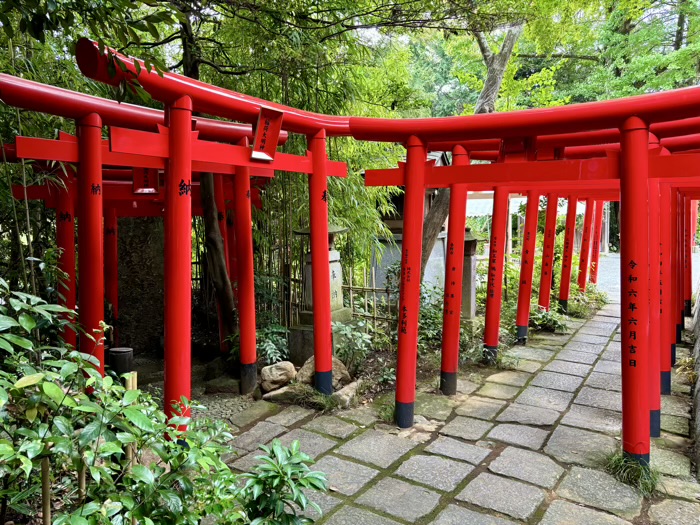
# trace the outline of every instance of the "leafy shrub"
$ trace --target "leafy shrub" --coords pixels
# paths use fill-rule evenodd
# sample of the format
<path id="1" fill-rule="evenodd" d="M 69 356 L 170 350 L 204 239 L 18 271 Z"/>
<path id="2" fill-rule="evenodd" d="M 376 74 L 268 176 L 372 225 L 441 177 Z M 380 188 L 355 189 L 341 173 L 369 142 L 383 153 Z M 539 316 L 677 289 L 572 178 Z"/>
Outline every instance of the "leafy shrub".
<path id="1" fill-rule="evenodd" d="M 309 501 L 302 489 L 328 490 L 324 473 L 311 471 L 309 465 L 313 463 L 312 459 L 301 451 L 299 441 L 294 441 L 289 449 L 283 446 L 276 438 L 270 447 L 260 446 L 265 455 L 256 457 L 263 462 L 254 467 L 252 472 L 239 476 L 245 480 L 245 484 L 238 494 L 243 507 L 249 516 L 257 516 L 250 525 L 299 525 L 315 523 L 312 519 L 296 515 L 295 505 L 303 512 L 309 505 L 320 514 L 321 510 L 317 504 Z"/>
<path id="2" fill-rule="evenodd" d="M 552 309 L 546 310 L 538 306 L 530 312 L 529 326 L 536 330 L 552 332 L 564 332 L 567 328 L 566 317 Z"/>
<path id="3" fill-rule="evenodd" d="M 289 356 L 288 339 L 287 340 L 288 331 L 285 327 L 273 324 L 265 327 L 257 329 L 257 351 L 258 355 L 265 363 L 269 365 L 286 360 Z"/>
<path id="4" fill-rule="evenodd" d="M 582 292 L 574 282 L 572 286 L 568 304 L 567 314 L 571 317 L 586 319 L 592 317 L 596 311 L 603 307 L 608 301 L 606 293 L 598 290 L 596 286 L 591 284 L 587 285 L 585 292 Z"/>
<path id="5" fill-rule="evenodd" d="M 369 353 L 372 346 L 372 337 L 368 331 L 370 327 L 364 319 L 347 324 L 339 322 L 332 323 L 334 333 L 337 337 L 334 344 L 337 357 L 343 362 L 351 375 L 355 377 L 359 369 Z"/>

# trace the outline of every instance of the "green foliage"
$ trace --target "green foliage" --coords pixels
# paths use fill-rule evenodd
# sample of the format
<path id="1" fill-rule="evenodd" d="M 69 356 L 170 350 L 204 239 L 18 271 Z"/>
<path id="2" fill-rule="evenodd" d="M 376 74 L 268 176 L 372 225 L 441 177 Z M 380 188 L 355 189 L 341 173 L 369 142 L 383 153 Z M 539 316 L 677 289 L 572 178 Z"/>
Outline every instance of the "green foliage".
<path id="1" fill-rule="evenodd" d="M 290 388 L 291 402 L 293 404 L 323 412 L 331 412 L 339 407 L 339 402 L 336 397 L 323 394 L 310 385 L 301 383 L 293 383 L 288 387 Z"/>
<path id="2" fill-rule="evenodd" d="M 283 361 L 287 359 L 289 355 L 288 344 L 288 331 L 285 327 L 278 325 L 269 325 L 256 330 L 257 343 L 257 354 L 262 361 L 269 365 Z"/>
<path id="3" fill-rule="evenodd" d="M 332 323 L 333 331 L 336 337 L 334 340 L 334 345 L 336 349 L 336 355 L 345 365 L 351 375 L 356 376 L 370 351 L 372 346 L 372 336 L 369 332 L 370 326 L 365 320 L 359 320 L 348 324 L 337 322 Z"/>
<path id="4" fill-rule="evenodd" d="M 564 332 L 567 328 L 566 317 L 552 309 L 548 310 L 538 307 L 531 310 L 530 317 L 529 326 L 536 330 L 552 332 Z"/>
<path id="5" fill-rule="evenodd" d="M 257 457 L 262 462 L 253 468 L 252 472 L 240 475 L 246 481 L 239 494 L 241 502 L 248 515 L 256 517 L 251 521 L 251 525 L 294 525 L 313 524 L 314 520 L 296 515 L 295 505 L 303 512 L 310 506 L 320 514 L 322 510 L 304 494 L 303 489 L 310 489 L 324 491 L 328 489 L 324 473 L 311 471 L 309 466 L 314 461 L 301 451 L 299 441 L 294 441 L 289 449 L 283 446 L 276 438 L 270 446 L 259 446 L 265 454 Z"/>
<path id="6" fill-rule="evenodd" d="M 587 285 L 585 292 L 582 292 L 575 283 L 572 283 L 568 305 L 567 314 L 572 317 L 586 319 L 592 317 L 596 311 L 603 307 L 608 302 L 606 293 L 598 290 L 596 286 L 591 284 Z"/>
<path id="7" fill-rule="evenodd" d="M 638 490 L 641 495 L 648 498 L 653 496 L 657 489 L 660 478 L 659 472 L 655 469 L 647 465 L 644 465 L 620 452 L 616 452 L 606 458 L 605 466 L 605 470 L 621 482 L 629 485 Z"/>

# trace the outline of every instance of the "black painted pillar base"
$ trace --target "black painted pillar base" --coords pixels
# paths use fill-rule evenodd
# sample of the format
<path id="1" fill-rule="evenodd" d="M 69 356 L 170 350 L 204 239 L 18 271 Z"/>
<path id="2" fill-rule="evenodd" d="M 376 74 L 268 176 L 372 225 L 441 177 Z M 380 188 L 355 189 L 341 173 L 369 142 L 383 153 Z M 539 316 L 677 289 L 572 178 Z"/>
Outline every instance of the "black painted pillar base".
<path id="1" fill-rule="evenodd" d="M 643 466 L 649 467 L 650 463 L 650 454 L 635 454 L 624 452 L 623 453 L 625 457 L 634 461 Z"/>
<path id="2" fill-rule="evenodd" d="M 671 366 L 675 366 L 676 365 L 677 355 L 677 346 L 678 345 L 674 344 L 671 347 Z"/>
<path id="3" fill-rule="evenodd" d="M 321 393 L 321 394 L 330 395 L 333 393 L 333 376 L 332 371 L 324 372 L 320 372 L 316 371 L 314 378 L 314 385 L 317 391 Z"/>
<path id="4" fill-rule="evenodd" d="M 498 346 L 492 346 L 484 345 L 484 350 L 483 354 L 485 363 L 492 365 L 496 363 L 497 359 L 498 351 Z"/>
<path id="5" fill-rule="evenodd" d="M 247 394 L 252 393 L 255 389 L 257 385 L 257 364 L 253 363 L 254 364 L 240 364 L 240 386 L 241 394 Z"/>
<path id="6" fill-rule="evenodd" d="M 443 395 L 455 395 L 457 392 L 457 373 L 451 372 L 441 372 L 440 379 L 440 390 Z"/>
<path id="7" fill-rule="evenodd" d="M 528 326 L 516 326 L 517 332 L 517 343 L 523 345 L 527 344 L 528 332 Z"/>
<path id="8" fill-rule="evenodd" d="M 395 422 L 399 428 L 409 428 L 413 426 L 414 420 L 414 403 L 406 403 L 396 402 L 395 407 L 395 412 L 394 414 Z"/>
<path id="9" fill-rule="evenodd" d="M 677 324 L 676 327 L 676 343 L 681 345 L 682 341 L 682 335 L 683 325 L 681 324 Z"/>
<path id="10" fill-rule="evenodd" d="M 661 414 L 660 410 L 651 410 L 650 413 L 650 437 L 657 438 L 661 436 Z"/>
<path id="11" fill-rule="evenodd" d="M 685 312 L 684 310 L 685 317 L 692 317 L 692 304 L 691 300 L 685 300 Z"/>
<path id="12" fill-rule="evenodd" d="M 661 395 L 669 395 L 672 393 L 671 384 L 671 372 L 665 372 L 661 371 Z"/>
<path id="13" fill-rule="evenodd" d="M 560 299 L 558 300 L 559 308 L 560 312 L 564 314 L 568 313 L 568 300 L 566 299 Z"/>

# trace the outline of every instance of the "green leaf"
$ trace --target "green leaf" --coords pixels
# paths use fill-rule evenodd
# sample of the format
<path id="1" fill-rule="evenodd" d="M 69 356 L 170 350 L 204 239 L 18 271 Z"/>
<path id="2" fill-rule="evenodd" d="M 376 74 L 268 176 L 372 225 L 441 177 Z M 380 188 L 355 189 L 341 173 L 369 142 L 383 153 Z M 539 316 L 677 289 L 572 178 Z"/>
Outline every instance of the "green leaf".
<path id="1" fill-rule="evenodd" d="M 55 383 L 47 382 L 42 383 L 42 389 L 45 395 L 59 405 L 63 402 L 63 400 L 66 396 L 65 392 L 57 385 Z"/>
<path id="2" fill-rule="evenodd" d="M 122 405 L 126 406 L 131 404 L 138 399 L 139 396 L 141 392 L 137 389 L 138 390 L 129 390 L 125 392 L 124 397 L 122 401 Z"/>
<path id="3" fill-rule="evenodd" d="M 153 472 L 144 465 L 134 465 L 131 470 L 130 476 L 138 481 L 151 485 L 155 483 L 155 478 Z"/>
<path id="4" fill-rule="evenodd" d="M 19 389 L 34 385 L 40 382 L 44 378 L 45 374 L 43 373 L 37 373 L 31 375 L 25 376 L 19 379 L 14 385 L 14 387 Z"/>
<path id="5" fill-rule="evenodd" d="M 14 347 L 8 342 L 3 338 L 0 338 L 0 347 L 8 352 L 13 353 L 15 352 Z"/>
<path id="6" fill-rule="evenodd" d="M 150 419 L 144 414 L 139 410 L 135 408 L 126 408 L 123 413 L 126 418 L 134 425 L 138 428 L 144 431 L 154 431 L 154 427 Z"/>
<path id="7" fill-rule="evenodd" d="M 78 441 L 80 446 L 84 447 L 93 442 L 97 439 L 100 433 L 101 427 L 100 421 L 92 421 L 81 430 Z"/>
<path id="8" fill-rule="evenodd" d="M 1 337 L 5 339 L 11 343 L 22 348 L 30 350 L 33 348 L 33 343 L 28 339 L 8 333 L 9 334 L 0 334 L 0 338 Z"/>
<path id="9" fill-rule="evenodd" d="M 183 508 L 181 499 L 174 491 L 168 490 L 163 490 L 160 494 L 167 508 L 171 513 L 176 514 L 180 514 Z"/>
<path id="10" fill-rule="evenodd" d="M 28 332 L 31 332 L 36 326 L 36 322 L 34 318 L 30 315 L 24 312 L 19 315 L 19 323 L 22 327 L 22 328 Z"/>
<path id="11" fill-rule="evenodd" d="M 57 416 L 53 418 L 53 423 L 58 430 L 64 435 L 71 436 L 73 432 L 73 428 L 69 420 L 62 416 Z"/>
<path id="12" fill-rule="evenodd" d="M 10 328 L 20 326 L 18 322 L 14 319 L 11 317 L 4 315 L 0 315 L 0 331 L 4 331 Z"/>
<path id="13" fill-rule="evenodd" d="M 71 516 L 70 521 L 70 525 L 89 525 L 89 523 L 87 519 L 83 517 L 79 514 L 75 514 Z"/>

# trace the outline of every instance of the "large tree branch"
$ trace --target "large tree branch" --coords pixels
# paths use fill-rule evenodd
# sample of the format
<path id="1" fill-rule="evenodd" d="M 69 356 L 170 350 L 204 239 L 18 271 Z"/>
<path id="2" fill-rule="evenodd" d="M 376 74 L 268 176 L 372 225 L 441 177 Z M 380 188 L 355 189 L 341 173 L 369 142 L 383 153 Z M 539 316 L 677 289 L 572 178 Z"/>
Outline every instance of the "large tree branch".
<path id="1" fill-rule="evenodd" d="M 593 55 L 582 55 L 566 53 L 540 54 L 513 53 L 512 57 L 513 56 L 520 58 L 535 59 L 549 59 L 554 58 L 569 59 L 578 60 L 593 61 L 598 62 L 601 60 L 599 56 Z"/>
<path id="2" fill-rule="evenodd" d="M 488 68 L 489 62 L 493 58 L 493 53 L 488 42 L 484 33 L 480 31 L 474 32 L 474 35 L 478 44 L 484 61 Z"/>

